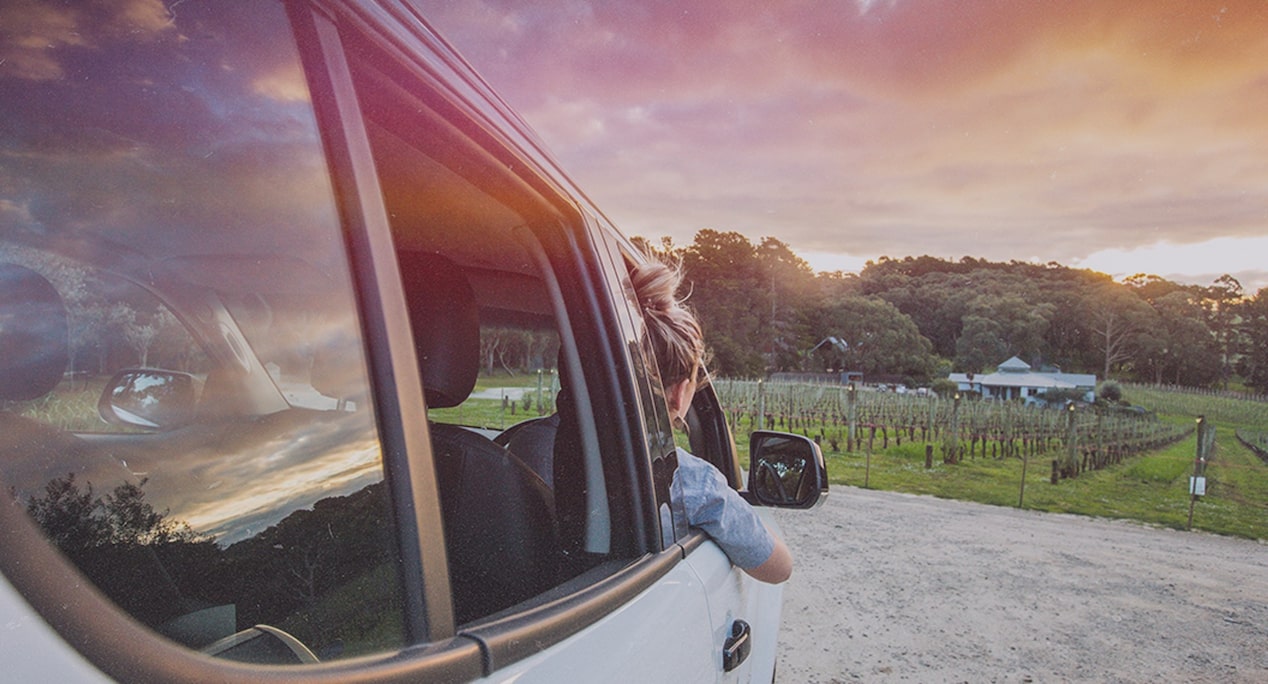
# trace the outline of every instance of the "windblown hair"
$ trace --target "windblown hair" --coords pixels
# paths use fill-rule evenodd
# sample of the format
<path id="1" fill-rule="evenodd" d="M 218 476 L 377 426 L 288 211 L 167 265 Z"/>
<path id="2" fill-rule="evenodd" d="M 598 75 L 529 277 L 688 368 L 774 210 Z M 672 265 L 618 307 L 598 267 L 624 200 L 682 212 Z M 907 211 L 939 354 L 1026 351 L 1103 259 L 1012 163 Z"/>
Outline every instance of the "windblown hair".
<path id="1" fill-rule="evenodd" d="M 670 265 L 658 260 L 652 259 L 635 267 L 630 276 L 640 305 L 663 385 L 669 387 L 690 377 L 704 361 L 705 351 L 702 330 L 694 314 L 676 295 L 683 278 L 680 264 Z"/>

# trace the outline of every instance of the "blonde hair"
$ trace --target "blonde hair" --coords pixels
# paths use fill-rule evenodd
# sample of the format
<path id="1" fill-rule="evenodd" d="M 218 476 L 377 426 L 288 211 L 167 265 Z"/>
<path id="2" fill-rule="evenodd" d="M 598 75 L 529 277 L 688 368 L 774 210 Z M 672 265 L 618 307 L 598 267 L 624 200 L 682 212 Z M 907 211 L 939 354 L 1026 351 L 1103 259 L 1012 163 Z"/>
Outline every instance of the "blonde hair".
<path id="1" fill-rule="evenodd" d="M 656 259 L 651 259 L 633 268 L 631 278 L 653 350 L 663 386 L 669 387 L 693 376 L 704 361 L 705 353 L 702 330 L 693 312 L 677 296 L 683 277 L 680 264 L 668 264 Z"/>

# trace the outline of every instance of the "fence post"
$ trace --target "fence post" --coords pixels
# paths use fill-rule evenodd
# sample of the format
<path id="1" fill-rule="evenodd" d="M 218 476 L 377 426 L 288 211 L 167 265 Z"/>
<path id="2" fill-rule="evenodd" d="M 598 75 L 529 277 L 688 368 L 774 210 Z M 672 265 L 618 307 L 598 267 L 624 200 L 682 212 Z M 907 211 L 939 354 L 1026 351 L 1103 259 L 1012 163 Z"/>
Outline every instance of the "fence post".
<path id="1" fill-rule="evenodd" d="M 1023 466 L 1021 472 L 1021 480 L 1019 494 L 1018 508 L 1022 508 L 1024 503 L 1025 480 L 1028 462 L 1029 450 L 1023 450 L 1022 458 L 1023 462 Z"/>
<path id="2" fill-rule="evenodd" d="M 847 446 L 847 451 L 853 451 L 858 442 L 857 427 L 857 389 L 855 383 L 851 382 L 847 388 L 848 425 Z"/>
<path id="3" fill-rule="evenodd" d="M 757 384 L 757 423 L 756 430 L 760 430 L 764 429 L 765 405 L 764 384 L 762 379 L 758 379 Z"/>
<path id="4" fill-rule="evenodd" d="M 865 489 L 870 488 L 870 462 L 872 454 L 872 447 L 870 443 L 866 451 L 865 472 L 865 478 L 864 487 Z"/>
<path id="5" fill-rule="evenodd" d="M 1194 473 L 1190 482 L 1190 507 L 1186 529 L 1191 531 L 1196 501 L 1205 490 L 1205 468 L 1208 458 L 1208 433 L 1209 427 L 1203 415 L 1199 415 L 1196 420 L 1197 424 L 1197 442 L 1194 466 Z"/>
<path id="6" fill-rule="evenodd" d="M 1067 407 L 1067 421 L 1066 454 L 1065 461 L 1062 465 L 1062 477 L 1076 477 L 1078 470 L 1077 439 L 1076 408 L 1073 402 L 1068 402 Z"/>
<path id="7" fill-rule="evenodd" d="M 543 369 L 539 368 L 537 371 L 537 411 L 539 416 L 544 415 L 543 398 L 543 382 L 544 376 Z"/>
<path id="8" fill-rule="evenodd" d="M 928 427 L 926 440 L 928 441 L 936 439 L 935 431 L 936 421 L 937 404 L 938 398 L 936 394 L 931 392 L 929 398 Z"/>

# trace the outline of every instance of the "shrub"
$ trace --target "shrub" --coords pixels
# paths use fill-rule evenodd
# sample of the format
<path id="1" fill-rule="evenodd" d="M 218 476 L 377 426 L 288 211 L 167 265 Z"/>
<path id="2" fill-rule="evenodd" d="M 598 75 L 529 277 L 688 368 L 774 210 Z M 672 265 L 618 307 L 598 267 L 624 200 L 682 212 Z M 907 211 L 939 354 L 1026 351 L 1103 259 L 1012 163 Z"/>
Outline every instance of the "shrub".
<path id="1" fill-rule="evenodd" d="M 1122 400 L 1123 394 L 1122 386 L 1118 382 L 1110 380 L 1106 380 L 1100 386 L 1097 392 L 1097 397 L 1109 402 L 1118 402 Z"/>
<path id="2" fill-rule="evenodd" d="M 1059 406 L 1071 401 L 1082 402 L 1085 398 L 1085 391 L 1074 388 L 1050 388 L 1042 393 L 1041 398 L 1048 404 L 1054 406 Z"/>
<path id="3" fill-rule="evenodd" d="M 952 398 L 958 389 L 958 384 L 948 378 L 941 378 L 931 382 L 931 390 L 941 398 L 947 399 Z"/>

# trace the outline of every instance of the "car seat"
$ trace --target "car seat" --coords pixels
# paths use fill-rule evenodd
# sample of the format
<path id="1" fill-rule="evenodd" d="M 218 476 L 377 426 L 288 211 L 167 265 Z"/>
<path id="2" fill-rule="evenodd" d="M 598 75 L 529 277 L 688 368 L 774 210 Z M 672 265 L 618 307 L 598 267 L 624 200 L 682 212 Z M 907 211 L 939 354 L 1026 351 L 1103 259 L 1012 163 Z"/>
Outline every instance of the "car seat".
<path id="1" fill-rule="evenodd" d="M 491 614 L 533 596 L 554 585 L 558 567 L 558 539 L 551 493 L 540 477 L 506 449 L 474 431 L 460 426 L 430 421 L 429 426 L 439 486 L 456 621 L 460 624 Z M 429 409 L 455 407 L 467 399 L 477 380 L 480 359 L 479 314 L 473 291 L 465 276 L 451 260 L 436 253 L 401 251 L 398 256 L 420 371 Z"/>
<path id="2" fill-rule="evenodd" d="M 571 399 L 568 392 L 568 380 L 562 354 L 556 366 L 559 382 L 554 398 L 555 409 L 551 414 L 520 422 L 506 429 L 493 439 L 496 443 L 507 447 L 515 456 L 523 461 L 538 474 L 550 488 L 554 489 L 554 474 L 553 461 L 556 436 L 562 422 L 560 410 L 571 410 Z"/>

